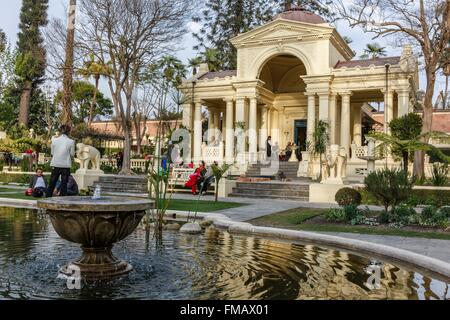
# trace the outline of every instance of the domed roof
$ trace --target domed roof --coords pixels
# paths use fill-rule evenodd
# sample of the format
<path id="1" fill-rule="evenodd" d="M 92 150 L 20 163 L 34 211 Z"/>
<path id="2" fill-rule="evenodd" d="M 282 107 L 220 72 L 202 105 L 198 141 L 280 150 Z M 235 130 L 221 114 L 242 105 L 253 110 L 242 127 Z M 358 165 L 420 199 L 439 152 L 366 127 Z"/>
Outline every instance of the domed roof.
<path id="1" fill-rule="evenodd" d="M 281 18 L 283 19 L 295 21 L 308 23 L 315 24 L 320 24 L 327 23 L 323 18 L 316 14 L 308 11 L 300 7 L 292 7 L 292 8 L 276 16 L 276 19 Z"/>

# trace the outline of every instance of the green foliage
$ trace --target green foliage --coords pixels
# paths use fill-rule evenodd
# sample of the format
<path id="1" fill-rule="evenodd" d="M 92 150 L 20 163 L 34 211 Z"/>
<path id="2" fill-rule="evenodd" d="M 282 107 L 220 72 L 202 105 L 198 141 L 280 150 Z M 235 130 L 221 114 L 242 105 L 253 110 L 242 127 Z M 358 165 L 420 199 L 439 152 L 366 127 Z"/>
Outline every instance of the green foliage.
<path id="1" fill-rule="evenodd" d="M 400 205 L 394 208 L 391 212 L 389 216 L 389 222 L 394 223 L 399 223 L 405 225 L 406 225 L 410 222 L 410 218 L 416 214 L 415 210 L 409 206 L 405 204 L 400 204 Z"/>
<path id="2" fill-rule="evenodd" d="M 386 56 L 386 48 L 381 46 L 377 43 L 371 43 L 367 44 L 365 49 L 363 55 L 360 56 L 361 59 L 372 59 L 384 56 Z"/>
<path id="3" fill-rule="evenodd" d="M 413 189 L 411 194 L 406 201 L 407 204 L 412 206 L 425 205 L 429 205 L 439 207 L 446 206 L 450 205 L 450 190 L 444 190 L 422 189 Z"/>
<path id="4" fill-rule="evenodd" d="M 46 26 L 48 22 L 47 18 L 48 0 L 23 0 L 20 17 L 18 40 L 17 44 L 18 52 L 15 69 L 16 71 L 16 75 L 23 81 L 28 81 L 32 82 L 34 87 L 41 82 L 45 74 L 46 62 L 46 52 L 44 46 L 44 41 L 41 32 L 41 28 Z"/>
<path id="5" fill-rule="evenodd" d="M 72 101 L 73 109 L 73 119 L 74 125 L 82 124 L 88 122 L 90 109 L 96 87 L 89 83 L 84 81 L 74 81 Z M 97 92 L 96 103 L 93 114 L 93 118 L 100 117 L 108 117 L 112 115 L 114 107 L 112 101 L 108 98 L 106 98 L 102 92 Z M 60 90 L 55 97 L 55 104 L 58 105 L 62 103 L 63 94 Z"/>
<path id="6" fill-rule="evenodd" d="M 224 175 L 233 165 L 232 165 L 225 163 L 221 166 L 214 164 L 211 166 L 215 180 L 216 185 L 215 200 L 217 203 L 218 199 L 218 191 L 219 183 L 222 178 Z"/>
<path id="7" fill-rule="evenodd" d="M 437 208 L 433 206 L 429 206 L 424 208 L 422 212 L 418 217 L 418 221 L 420 226 L 439 227 L 446 228 L 450 226 L 450 219 L 449 210 L 446 208 Z"/>
<path id="8" fill-rule="evenodd" d="M 411 193 L 413 185 L 412 181 L 404 171 L 396 169 L 383 169 L 369 174 L 365 179 L 365 187 L 367 191 L 375 197 L 378 201 L 384 205 L 386 213 L 389 207 L 393 209 L 401 202 L 406 200 Z"/>
<path id="9" fill-rule="evenodd" d="M 345 214 L 345 210 L 344 212 L 343 208 L 333 208 L 326 211 L 326 212 L 324 216 L 327 221 L 332 222 L 342 222 L 346 221 Z"/>
<path id="10" fill-rule="evenodd" d="M 421 134 L 423 123 L 422 117 L 415 113 L 411 113 L 395 119 L 390 122 L 389 126 L 391 130 L 391 134 L 395 137 L 401 140 L 408 140 L 417 139 Z"/>
<path id="11" fill-rule="evenodd" d="M 445 186 L 447 185 L 449 181 L 448 177 L 449 173 L 449 166 L 448 164 L 434 163 L 432 169 L 432 173 L 431 182 L 433 186 Z"/>
<path id="12" fill-rule="evenodd" d="M 319 156 L 320 164 L 320 172 L 319 181 L 322 177 L 322 155 L 326 153 L 327 148 L 329 140 L 328 127 L 329 127 L 328 123 L 322 120 L 320 120 L 315 123 L 315 127 L 314 132 L 312 137 L 312 141 L 308 141 L 307 144 L 310 151 L 314 156 Z"/>
<path id="13" fill-rule="evenodd" d="M 361 214 L 361 212 L 356 205 L 348 205 L 343 208 L 344 210 L 345 221 L 349 222 L 356 218 L 357 216 Z"/>
<path id="14" fill-rule="evenodd" d="M 351 205 L 355 205 L 358 206 L 361 204 L 362 198 L 360 192 L 352 188 L 343 188 L 338 191 L 335 196 L 335 199 L 339 206 L 343 207 Z"/>

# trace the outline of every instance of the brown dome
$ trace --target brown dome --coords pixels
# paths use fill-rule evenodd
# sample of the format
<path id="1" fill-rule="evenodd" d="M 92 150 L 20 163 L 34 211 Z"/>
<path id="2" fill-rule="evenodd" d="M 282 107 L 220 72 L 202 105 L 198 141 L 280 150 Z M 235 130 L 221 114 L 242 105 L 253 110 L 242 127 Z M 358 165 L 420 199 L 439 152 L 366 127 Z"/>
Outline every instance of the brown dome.
<path id="1" fill-rule="evenodd" d="M 324 19 L 318 15 L 308 11 L 300 7 L 294 7 L 276 16 L 276 18 L 281 18 L 283 19 L 295 21 L 308 23 L 315 24 L 322 24 L 327 22 Z"/>

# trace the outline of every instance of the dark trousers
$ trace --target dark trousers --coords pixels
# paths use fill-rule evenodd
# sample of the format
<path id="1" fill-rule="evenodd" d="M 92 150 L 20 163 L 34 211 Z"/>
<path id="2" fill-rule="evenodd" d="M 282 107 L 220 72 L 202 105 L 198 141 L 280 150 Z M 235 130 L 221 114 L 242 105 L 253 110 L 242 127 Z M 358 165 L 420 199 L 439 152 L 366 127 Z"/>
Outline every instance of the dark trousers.
<path id="1" fill-rule="evenodd" d="M 68 180 L 70 173 L 70 168 L 53 168 L 52 170 L 49 187 L 47 193 L 47 197 L 52 197 L 57 183 L 59 179 L 60 176 L 61 178 L 60 196 L 67 196 L 67 188 Z"/>

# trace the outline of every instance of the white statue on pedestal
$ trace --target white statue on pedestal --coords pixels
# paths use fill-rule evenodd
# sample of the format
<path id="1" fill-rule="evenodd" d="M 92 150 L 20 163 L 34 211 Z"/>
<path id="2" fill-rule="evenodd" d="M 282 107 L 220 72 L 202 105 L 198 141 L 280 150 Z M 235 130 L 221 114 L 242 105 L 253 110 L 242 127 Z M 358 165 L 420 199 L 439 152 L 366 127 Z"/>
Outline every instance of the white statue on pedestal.
<path id="1" fill-rule="evenodd" d="M 347 160 L 347 153 L 345 148 L 338 145 L 331 145 L 328 151 L 326 156 L 326 160 L 323 167 L 322 174 L 322 179 L 321 183 L 326 184 L 344 184 L 344 179 L 346 178 Z"/>
<path id="2" fill-rule="evenodd" d="M 93 147 L 82 143 L 77 143 L 77 149 L 76 154 L 77 158 L 74 160 L 80 164 L 80 171 L 88 171 L 86 170 L 100 171 L 100 164 L 101 156 L 100 151 Z M 91 169 L 89 169 L 89 163 L 91 163 Z"/>

